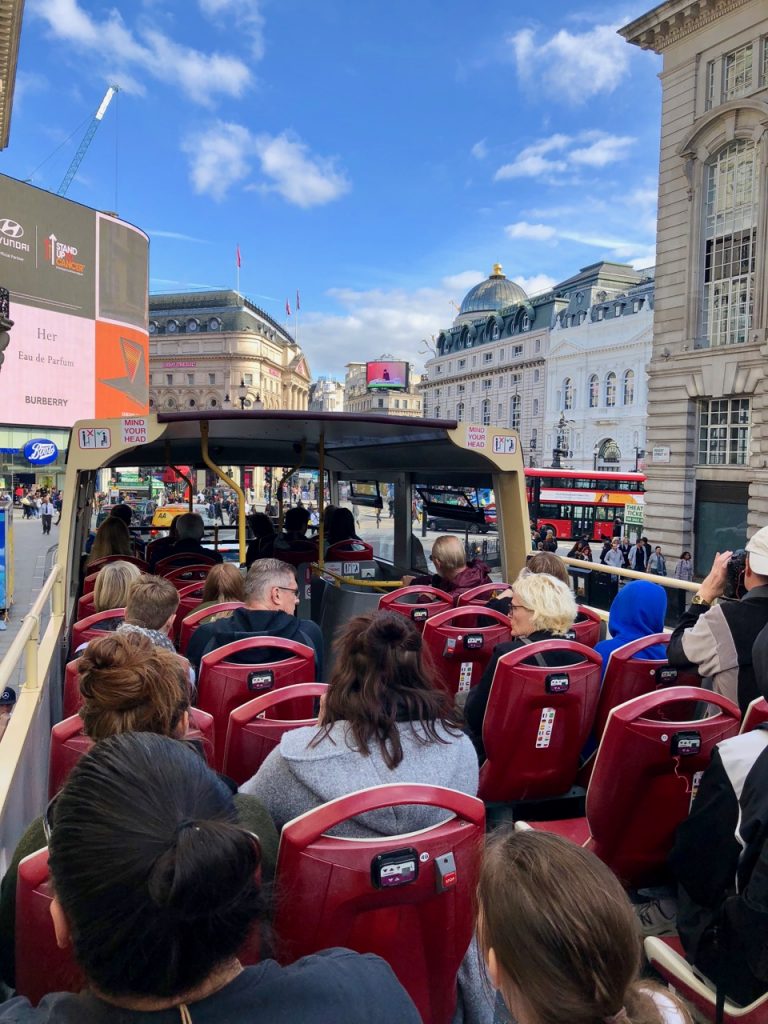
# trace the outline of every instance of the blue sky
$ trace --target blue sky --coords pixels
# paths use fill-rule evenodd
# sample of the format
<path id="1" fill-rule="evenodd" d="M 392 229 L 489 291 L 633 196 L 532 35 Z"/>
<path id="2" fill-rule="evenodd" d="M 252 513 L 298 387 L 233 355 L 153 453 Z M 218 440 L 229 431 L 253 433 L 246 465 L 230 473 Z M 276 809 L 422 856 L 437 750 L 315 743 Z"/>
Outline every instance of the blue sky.
<path id="1" fill-rule="evenodd" d="M 299 338 L 314 374 L 342 374 L 345 361 L 391 353 L 420 362 L 421 341 L 451 322 L 463 294 L 497 262 L 532 293 L 604 257 L 646 266 L 653 263 L 660 107 L 659 58 L 627 45 L 615 30 L 653 5 L 632 0 L 620 5 L 563 0 L 498 4 L 448 0 L 391 0 L 387 5 L 338 0 L 26 0 L 10 145 L 0 156 L 0 171 L 55 191 L 109 82 L 121 86 L 69 190 L 69 198 L 117 213 L 150 233 L 150 291 L 235 287 L 235 245 L 242 251 L 240 290 L 282 322 L 300 289 Z"/>

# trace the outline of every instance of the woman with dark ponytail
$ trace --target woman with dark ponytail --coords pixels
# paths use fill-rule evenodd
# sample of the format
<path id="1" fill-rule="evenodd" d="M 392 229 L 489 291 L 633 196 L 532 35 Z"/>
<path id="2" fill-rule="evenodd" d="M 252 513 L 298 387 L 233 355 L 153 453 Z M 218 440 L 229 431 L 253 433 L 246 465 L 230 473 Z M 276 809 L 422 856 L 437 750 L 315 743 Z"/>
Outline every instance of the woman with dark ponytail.
<path id="1" fill-rule="evenodd" d="M 477 936 L 493 985 L 518 1024 L 692 1024 L 685 1008 L 669 990 L 639 977 L 642 960 L 642 941 L 633 907 L 615 875 L 592 853 L 560 837 L 540 831 L 500 829 L 488 841 L 477 892 Z"/>
<path id="2" fill-rule="evenodd" d="M 290 1021 L 350 1023 L 360 1020 L 363 1006 L 368 1024 L 394 1020 L 416 1024 L 419 1015 L 387 965 L 377 958 L 337 949 L 306 958 L 285 969 L 270 959 L 244 969 L 237 955 L 264 918 L 264 907 L 259 886 L 260 847 L 257 838 L 240 826 L 231 791 L 189 747 L 157 734 L 127 733 L 104 740 L 79 762 L 47 815 L 50 868 L 55 894 L 51 912 L 59 946 L 69 945 L 89 984 L 82 994 L 57 993 L 45 997 L 35 1011 L 21 998 L 0 1005 L 0 1021 L 48 1022 L 77 1020 L 79 1024 L 144 1024 L 277 1024 Z"/>
<path id="3" fill-rule="evenodd" d="M 294 817 L 332 799 L 371 786 L 404 782 L 440 785 L 476 795 L 478 782 L 477 760 L 471 742 L 461 733 L 461 722 L 447 693 L 434 683 L 434 670 L 423 649 L 421 636 L 409 619 L 393 613 L 378 612 L 352 618 L 337 638 L 335 665 L 320 717 L 320 730 L 310 727 L 287 732 L 253 778 L 241 787 L 241 792 L 256 795 L 271 813 L 278 829 Z M 338 834 L 358 838 L 403 833 L 426 827 L 444 818 L 446 813 L 425 807 L 405 805 L 364 815 L 339 827 Z"/>

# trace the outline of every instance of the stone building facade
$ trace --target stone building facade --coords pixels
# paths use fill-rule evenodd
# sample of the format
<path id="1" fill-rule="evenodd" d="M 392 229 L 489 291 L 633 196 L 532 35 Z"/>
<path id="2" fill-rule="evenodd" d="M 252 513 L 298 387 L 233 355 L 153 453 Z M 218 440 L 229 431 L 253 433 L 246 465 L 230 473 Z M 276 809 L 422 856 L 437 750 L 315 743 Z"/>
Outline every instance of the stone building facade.
<path id="1" fill-rule="evenodd" d="M 691 548 L 697 572 L 706 573 L 715 551 L 742 546 L 749 534 L 768 523 L 768 406 L 764 368 L 768 347 L 768 5 L 762 0 L 667 0 L 620 31 L 629 42 L 663 55 L 661 139 L 654 340 L 649 373 L 648 422 L 648 481 L 646 533 L 674 553 Z"/>
<path id="2" fill-rule="evenodd" d="M 304 353 L 289 333 L 265 312 L 234 290 L 196 293 L 154 294 L 149 300 L 150 365 L 150 406 L 159 411 L 178 411 L 194 409 L 251 408 L 307 410 L 311 377 Z"/>
<path id="3" fill-rule="evenodd" d="M 421 376 L 415 373 L 413 366 L 409 364 L 408 388 L 404 390 L 382 390 L 370 391 L 367 386 L 366 362 L 347 363 L 344 387 L 344 411 L 352 413 L 379 414 L 421 418 L 423 401 L 419 388 Z M 385 354 L 377 358 L 381 360 L 394 360 L 393 356 Z"/>
<path id="4" fill-rule="evenodd" d="M 651 357 L 653 329 L 653 277 L 647 272 L 638 273 L 617 264 L 599 264 L 585 269 L 560 287 L 571 296 L 569 306 L 557 315 L 550 339 L 546 370 L 544 457 L 555 447 L 571 450 L 572 455 L 562 461 L 563 466 L 575 469 L 610 471 L 633 471 L 643 466 L 646 436 L 647 365 Z"/>
<path id="5" fill-rule="evenodd" d="M 309 412 L 344 412 L 344 384 L 330 377 L 322 376 L 311 384 L 309 395 Z"/>

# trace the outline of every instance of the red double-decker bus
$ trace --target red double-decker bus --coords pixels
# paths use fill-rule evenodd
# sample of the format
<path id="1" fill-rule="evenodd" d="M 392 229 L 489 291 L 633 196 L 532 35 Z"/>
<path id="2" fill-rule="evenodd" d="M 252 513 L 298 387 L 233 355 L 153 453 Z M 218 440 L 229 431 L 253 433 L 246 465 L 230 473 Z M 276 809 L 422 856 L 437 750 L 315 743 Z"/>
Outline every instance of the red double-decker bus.
<path id="1" fill-rule="evenodd" d="M 530 513 L 538 528 L 551 528 L 558 539 L 574 539 L 585 535 L 591 540 L 611 539 L 615 520 L 619 519 L 626 525 L 626 507 L 644 505 L 645 474 L 632 472 L 606 472 L 535 468 L 526 468 L 527 495 Z"/>

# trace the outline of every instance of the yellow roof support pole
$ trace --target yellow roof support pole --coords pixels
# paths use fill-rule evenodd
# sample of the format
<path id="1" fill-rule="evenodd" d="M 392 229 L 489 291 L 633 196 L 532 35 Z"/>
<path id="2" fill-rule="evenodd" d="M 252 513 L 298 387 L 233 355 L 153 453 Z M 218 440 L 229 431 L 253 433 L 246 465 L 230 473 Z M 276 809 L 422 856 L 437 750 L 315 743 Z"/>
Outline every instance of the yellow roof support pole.
<path id="1" fill-rule="evenodd" d="M 201 445 L 201 452 L 204 463 L 214 472 L 216 476 L 227 484 L 238 495 L 238 527 L 239 561 L 241 565 L 245 564 L 246 553 L 245 530 L 245 521 L 246 517 L 245 508 L 245 496 L 242 488 L 217 465 L 212 460 L 209 453 L 209 421 L 200 421 Z"/>
<path id="2" fill-rule="evenodd" d="M 324 431 L 321 431 L 319 444 L 318 465 L 318 511 L 319 519 L 318 542 L 318 560 L 319 568 L 322 570 L 324 566 Z"/>
<path id="3" fill-rule="evenodd" d="M 167 441 L 165 446 L 166 456 L 166 464 L 180 477 L 186 482 L 189 488 L 189 498 L 188 503 L 190 512 L 193 512 L 193 493 L 195 488 L 191 479 L 185 474 L 181 472 L 179 468 L 171 463 L 170 458 L 170 445 Z"/>

